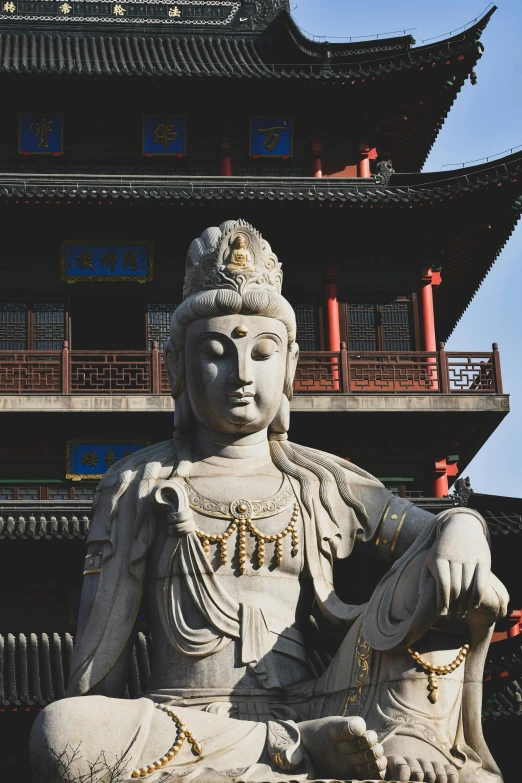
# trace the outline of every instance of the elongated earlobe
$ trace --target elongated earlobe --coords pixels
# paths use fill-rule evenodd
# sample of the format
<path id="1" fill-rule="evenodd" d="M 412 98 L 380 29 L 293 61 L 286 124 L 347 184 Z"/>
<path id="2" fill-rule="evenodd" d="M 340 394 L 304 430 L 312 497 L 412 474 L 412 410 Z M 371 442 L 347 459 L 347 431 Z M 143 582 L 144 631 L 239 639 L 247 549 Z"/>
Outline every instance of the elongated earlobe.
<path id="1" fill-rule="evenodd" d="M 175 400 L 174 421 L 174 427 L 177 434 L 183 435 L 194 430 L 195 426 L 195 420 L 190 403 L 188 392 L 185 387 Z"/>
<path id="2" fill-rule="evenodd" d="M 285 379 L 284 393 L 289 401 L 291 400 L 293 395 L 293 386 L 299 354 L 299 347 L 295 342 L 288 351 L 287 357 Z"/>
<path id="3" fill-rule="evenodd" d="M 275 417 L 269 427 L 269 437 L 281 439 L 282 437 L 286 436 L 290 426 L 290 402 L 285 393 L 281 397 L 281 402 Z"/>
<path id="4" fill-rule="evenodd" d="M 166 372 L 170 382 L 171 388 L 171 394 L 174 399 L 178 398 L 184 387 L 184 352 L 177 350 L 170 339 L 169 339 L 165 346 L 164 352 Z"/>

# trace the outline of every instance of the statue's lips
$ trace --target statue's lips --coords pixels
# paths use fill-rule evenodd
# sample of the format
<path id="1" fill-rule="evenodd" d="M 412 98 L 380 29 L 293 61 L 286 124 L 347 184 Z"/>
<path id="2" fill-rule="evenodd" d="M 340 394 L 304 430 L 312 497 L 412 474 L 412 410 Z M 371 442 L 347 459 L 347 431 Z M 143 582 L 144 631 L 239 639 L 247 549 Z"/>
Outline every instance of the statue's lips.
<path id="1" fill-rule="evenodd" d="M 249 404 L 253 400 L 255 395 L 251 393 L 247 392 L 244 393 L 240 392 L 229 393 L 228 396 L 234 403 L 245 404 Z"/>

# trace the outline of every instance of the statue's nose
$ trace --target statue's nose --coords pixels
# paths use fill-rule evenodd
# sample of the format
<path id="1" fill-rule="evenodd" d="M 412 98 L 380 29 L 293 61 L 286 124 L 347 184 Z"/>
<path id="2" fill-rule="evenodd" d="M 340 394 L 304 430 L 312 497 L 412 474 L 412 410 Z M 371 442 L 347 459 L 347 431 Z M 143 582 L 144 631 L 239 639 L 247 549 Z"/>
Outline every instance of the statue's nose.
<path id="1" fill-rule="evenodd" d="M 251 369 L 250 370 L 248 359 L 246 358 L 239 358 L 229 376 L 229 382 L 234 385 L 244 386 L 253 384 L 253 379 Z"/>

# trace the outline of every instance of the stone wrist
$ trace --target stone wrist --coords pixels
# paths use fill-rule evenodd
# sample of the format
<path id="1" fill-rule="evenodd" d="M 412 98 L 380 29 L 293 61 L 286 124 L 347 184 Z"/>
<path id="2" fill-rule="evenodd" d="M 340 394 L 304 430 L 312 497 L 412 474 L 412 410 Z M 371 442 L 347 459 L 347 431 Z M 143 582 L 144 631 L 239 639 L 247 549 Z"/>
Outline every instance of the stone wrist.
<path id="1" fill-rule="evenodd" d="M 443 512 L 439 515 L 439 520 L 437 526 L 437 535 L 440 535 L 446 524 L 456 515 L 462 516 L 463 515 L 467 515 L 472 517 L 480 522 L 485 536 L 489 541 L 489 533 L 486 522 L 478 512 L 473 509 L 465 507 L 454 507 L 456 508 L 449 509 Z"/>

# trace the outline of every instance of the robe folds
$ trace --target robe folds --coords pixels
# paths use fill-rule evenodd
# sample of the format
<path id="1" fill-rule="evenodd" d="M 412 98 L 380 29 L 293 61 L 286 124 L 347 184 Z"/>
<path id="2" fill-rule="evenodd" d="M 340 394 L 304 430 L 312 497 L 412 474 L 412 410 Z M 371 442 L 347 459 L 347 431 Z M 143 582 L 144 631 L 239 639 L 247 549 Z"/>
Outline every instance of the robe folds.
<path id="1" fill-rule="evenodd" d="M 420 596 L 415 609 L 407 619 L 395 620 L 391 608 L 394 594 L 411 563 L 424 560 L 437 538 L 440 525 L 455 512 L 477 515 L 475 511 L 460 509 L 446 511 L 436 517 L 394 497 L 380 482 L 369 475 L 342 468 L 350 494 L 357 502 L 350 508 L 343 499 L 334 480 L 328 482 L 328 509 L 321 500 L 320 480 L 304 467 L 298 468 L 312 486 L 312 504 L 308 509 L 300 503 L 304 529 L 305 567 L 313 586 L 316 604 L 322 615 L 346 637 L 325 674 L 288 690 L 288 701 L 294 705 L 298 720 L 335 715 L 372 715 L 369 704 L 386 685 L 378 677 L 388 651 L 398 654 L 419 639 L 437 620 L 434 583 L 424 567 L 411 587 Z M 159 519 L 153 504 L 154 488 L 174 474 L 179 460 L 179 443 L 175 439 L 143 450 L 141 464 L 134 454 L 125 464 L 118 463 L 101 482 L 88 541 L 90 551 L 100 554 L 100 573 L 85 578 L 67 697 L 93 694 L 123 659 L 133 634 L 144 591 L 147 557 Z M 173 633 L 172 643 L 182 655 L 209 655 L 234 639 L 241 641 L 241 660 L 260 676 L 270 702 L 270 690 L 278 687 L 276 667 L 271 664 L 272 634 L 281 634 L 281 645 L 299 645 L 299 641 L 271 626 L 271 618 L 258 607 L 236 603 L 220 585 L 194 532 L 186 532 L 172 542 L 170 556 L 188 564 L 187 594 L 207 621 L 206 627 L 192 629 L 187 623 L 181 607 L 171 600 L 169 626 Z M 357 542 L 369 542 L 375 537 L 385 511 L 392 500 L 410 513 L 418 531 L 413 543 L 392 566 L 366 605 L 345 604 L 336 594 L 333 577 L 333 562 L 350 557 Z M 469 628 L 472 653 L 466 662 L 455 747 L 446 749 L 448 760 L 473 771 L 474 777 L 463 776 L 458 783 L 477 781 L 499 783 L 501 777 L 483 739 L 480 723 L 481 676 L 492 628 L 486 623 Z M 396 732 L 416 736 L 414 721 L 388 721 L 384 714 L 379 741 Z M 289 478 L 299 500 L 302 489 L 297 478 Z M 314 452 L 324 460 L 335 459 L 321 452 Z"/>

